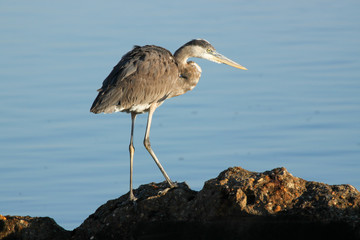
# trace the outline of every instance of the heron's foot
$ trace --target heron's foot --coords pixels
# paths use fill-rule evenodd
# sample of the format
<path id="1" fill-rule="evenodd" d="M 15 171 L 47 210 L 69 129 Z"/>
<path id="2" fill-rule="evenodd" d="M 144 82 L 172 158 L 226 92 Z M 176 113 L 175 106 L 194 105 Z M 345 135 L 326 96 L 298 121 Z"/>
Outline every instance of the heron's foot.
<path id="1" fill-rule="evenodd" d="M 129 201 L 134 202 L 138 201 L 137 200 L 137 199 L 134 195 L 132 191 L 129 193 Z"/>
<path id="2" fill-rule="evenodd" d="M 163 190 L 158 192 L 158 196 L 159 196 L 167 194 L 168 191 L 172 189 L 173 188 L 167 188 Z"/>
<path id="3" fill-rule="evenodd" d="M 169 182 L 168 182 L 170 186 L 170 188 L 177 188 L 178 186 L 178 184 L 171 181 Z"/>
<path id="4" fill-rule="evenodd" d="M 158 194 L 159 195 L 165 195 L 168 191 L 178 187 L 178 184 L 171 181 L 168 181 L 169 187 L 164 189 L 164 190 L 159 191 Z"/>

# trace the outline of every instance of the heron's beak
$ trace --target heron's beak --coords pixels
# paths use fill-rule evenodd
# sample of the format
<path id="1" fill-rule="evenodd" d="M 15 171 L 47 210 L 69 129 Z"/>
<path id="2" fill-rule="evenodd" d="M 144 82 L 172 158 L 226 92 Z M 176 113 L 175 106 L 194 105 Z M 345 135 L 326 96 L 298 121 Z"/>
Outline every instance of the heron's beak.
<path id="1" fill-rule="evenodd" d="M 211 60 L 219 63 L 223 63 L 236 68 L 244 70 L 248 70 L 245 67 L 235 62 L 219 53 L 215 52 L 217 51 L 213 51 L 208 54 L 212 55 L 212 59 Z"/>

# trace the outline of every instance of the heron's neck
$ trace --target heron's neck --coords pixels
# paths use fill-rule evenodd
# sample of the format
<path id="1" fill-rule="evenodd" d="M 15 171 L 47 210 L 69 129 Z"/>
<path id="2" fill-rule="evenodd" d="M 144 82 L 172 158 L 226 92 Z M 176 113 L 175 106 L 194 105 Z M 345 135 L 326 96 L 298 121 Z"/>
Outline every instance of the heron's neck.
<path id="1" fill-rule="evenodd" d="M 187 62 L 188 58 L 192 57 L 196 57 L 196 56 L 193 51 L 193 49 L 186 45 L 185 45 L 181 47 L 174 53 L 174 57 L 177 63 L 180 75 L 171 97 L 181 95 L 188 91 L 193 89 L 197 84 L 200 78 L 201 74 L 201 69 L 196 63 L 191 61 Z"/>
<path id="2" fill-rule="evenodd" d="M 191 48 L 188 48 L 190 47 L 183 45 L 185 46 L 180 47 L 174 54 L 174 56 L 177 62 L 180 67 L 186 67 L 188 58 L 193 57 L 194 57 L 192 53 Z"/>
<path id="3" fill-rule="evenodd" d="M 201 69 L 195 62 L 189 61 L 183 65 L 178 63 L 179 71 L 180 75 L 177 82 L 176 83 L 170 97 L 178 96 L 183 94 L 191 90 L 196 86 L 199 81 L 201 74 Z"/>

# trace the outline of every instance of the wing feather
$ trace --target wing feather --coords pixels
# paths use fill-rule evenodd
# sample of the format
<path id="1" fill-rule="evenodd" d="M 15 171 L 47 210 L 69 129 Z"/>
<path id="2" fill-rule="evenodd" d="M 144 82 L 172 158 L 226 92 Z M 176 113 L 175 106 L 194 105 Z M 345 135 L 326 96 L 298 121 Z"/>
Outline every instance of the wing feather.
<path id="1" fill-rule="evenodd" d="M 147 110 L 145 107 L 157 101 L 164 101 L 170 93 L 175 82 L 178 78 L 179 74 L 175 59 L 169 51 L 160 47 L 147 45 L 143 47 L 135 46 L 133 50 L 124 55 L 123 57 L 104 81 L 102 86 L 99 90 L 98 95 L 93 104 L 90 111 L 97 113 L 103 112 L 108 113 L 116 111 L 127 111 L 125 112 L 137 111 L 142 112 Z M 137 106 L 145 106 L 142 110 Z"/>

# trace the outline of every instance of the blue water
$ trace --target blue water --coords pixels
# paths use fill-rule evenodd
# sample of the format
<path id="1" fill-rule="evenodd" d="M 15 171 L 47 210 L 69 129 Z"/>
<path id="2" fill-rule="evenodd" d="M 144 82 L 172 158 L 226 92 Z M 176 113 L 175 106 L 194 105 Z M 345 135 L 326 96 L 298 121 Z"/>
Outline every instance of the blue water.
<path id="1" fill-rule="evenodd" d="M 248 72 L 198 59 L 194 59 L 204 70 L 197 88 L 187 94 L 169 100 L 156 111 L 151 132 L 152 146 L 170 177 L 176 181 L 187 181 L 192 188 L 198 190 L 202 188 L 204 181 L 217 176 L 219 172 L 231 166 L 241 166 L 252 171 L 263 171 L 284 165 L 293 175 L 306 179 L 333 184 L 351 184 L 360 190 L 360 28 L 359 1 L 336 2 L 332 1 L 293 2 L 285 1 L 148 1 L 128 3 L 119 1 L 0 1 L 0 79 L 1 83 L 0 104 L 0 214 L 42 216 L 50 216 L 66 229 L 74 229 L 100 205 L 127 192 L 129 177 L 128 147 L 130 134 L 130 116 L 124 113 L 95 115 L 90 113 L 89 109 L 103 80 L 122 56 L 135 45 L 154 44 L 165 47 L 173 52 L 184 43 L 194 38 L 204 38 L 211 42 L 219 52 L 247 67 Z M 163 181 L 162 175 L 142 145 L 146 122 L 146 115 L 138 116 L 135 131 L 135 154 L 134 185 Z"/>

